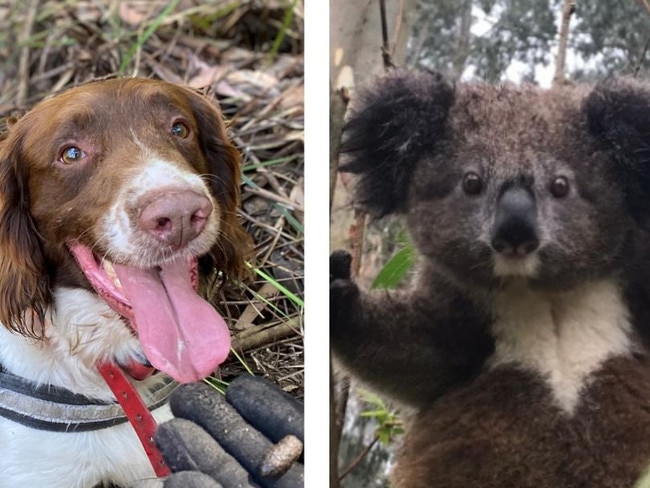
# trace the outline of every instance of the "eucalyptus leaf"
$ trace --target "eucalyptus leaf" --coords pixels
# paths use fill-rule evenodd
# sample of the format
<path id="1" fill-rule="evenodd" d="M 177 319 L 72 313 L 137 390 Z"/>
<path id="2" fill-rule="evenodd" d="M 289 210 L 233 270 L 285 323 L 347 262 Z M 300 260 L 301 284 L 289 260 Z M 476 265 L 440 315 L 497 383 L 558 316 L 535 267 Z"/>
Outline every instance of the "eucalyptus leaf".
<path id="1" fill-rule="evenodd" d="M 389 260 L 376 277 L 372 284 L 372 289 L 396 288 L 402 281 L 414 264 L 416 254 L 412 244 L 408 243 L 402 248 Z"/>

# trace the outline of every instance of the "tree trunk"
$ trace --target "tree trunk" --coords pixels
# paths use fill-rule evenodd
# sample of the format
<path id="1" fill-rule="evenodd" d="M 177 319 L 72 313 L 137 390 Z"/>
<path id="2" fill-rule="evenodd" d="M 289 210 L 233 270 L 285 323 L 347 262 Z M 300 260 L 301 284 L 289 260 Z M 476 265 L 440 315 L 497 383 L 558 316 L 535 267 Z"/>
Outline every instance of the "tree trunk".
<path id="1" fill-rule="evenodd" d="M 330 46 L 331 50 L 330 73 L 333 89 L 351 85 L 339 83 L 350 80 L 346 74 L 341 79 L 341 72 L 352 70 L 355 85 L 362 84 L 383 71 L 381 52 L 382 39 L 379 0 L 330 0 Z M 412 0 L 387 0 L 386 5 L 388 30 L 392 57 L 396 65 L 403 66 L 409 34 L 416 2 Z"/>
<path id="2" fill-rule="evenodd" d="M 571 17 L 575 10 L 575 0 L 565 0 L 562 12 L 561 23 L 560 27 L 558 52 L 556 58 L 556 63 L 555 72 L 553 80 L 553 85 L 558 85 L 565 82 L 565 65 L 569 31 L 569 26 Z"/>
<path id="3" fill-rule="evenodd" d="M 460 25 L 458 31 L 458 40 L 455 54 L 453 58 L 453 75 L 454 79 L 459 79 L 464 71 L 466 63 L 470 53 L 470 40 L 472 20 L 472 0 L 464 0 L 462 7 L 462 11 L 460 19 Z"/>
<path id="4" fill-rule="evenodd" d="M 338 148 L 345 110 L 340 107 L 342 98 L 339 90 L 353 91 L 355 86 L 364 84 L 385 70 L 382 55 L 382 25 L 379 0 L 330 0 L 330 81 L 332 106 L 330 112 L 330 143 L 332 148 Z M 331 194 L 331 245 L 333 249 L 350 248 L 349 239 L 350 230 L 354 220 L 354 213 L 349 204 L 349 196 L 336 171 L 339 155 L 337 150 L 330 155 Z M 411 29 L 416 0 L 386 0 L 386 21 L 389 43 L 388 51 L 395 65 L 404 67 L 407 44 Z M 330 403 L 330 488 L 339 488 L 338 448 L 347 397 L 347 388 L 339 395 L 334 395 L 338 388 L 332 388 Z M 339 396 L 337 403 L 334 396 Z"/>
<path id="5" fill-rule="evenodd" d="M 379 0 L 330 0 L 330 87 L 334 91 L 344 88 L 352 90 L 356 86 L 363 85 L 376 76 L 384 72 L 382 57 L 382 38 Z M 387 22 L 391 57 L 396 66 L 404 66 L 407 46 L 415 11 L 416 0 L 386 0 Z M 348 195 L 339 178 L 331 183 L 337 188 L 333 192 L 332 213 L 331 244 L 332 248 L 347 247 L 348 232 L 353 220 L 353 214 L 349 206 Z M 331 121 L 332 126 L 342 126 L 342 121 Z"/>

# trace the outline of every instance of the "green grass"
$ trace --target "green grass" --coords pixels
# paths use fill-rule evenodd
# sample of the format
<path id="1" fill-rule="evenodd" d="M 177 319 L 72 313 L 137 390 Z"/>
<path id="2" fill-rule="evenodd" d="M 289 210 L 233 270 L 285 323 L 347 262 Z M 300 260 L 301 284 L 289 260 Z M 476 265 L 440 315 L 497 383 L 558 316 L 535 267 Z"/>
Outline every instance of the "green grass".
<path id="1" fill-rule="evenodd" d="M 276 288 L 292 302 L 300 308 L 304 308 L 304 301 L 285 287 L 272 277 L 259 269 L 254 269 L 254 272 Z M 270 302 L 266 302 L 268 305 L 273 306 Z M 248 267 L 252 267 L 250 263 Z M 263 296 L 258 298 L 263 299 Z"/>
<path id="2" fill-rule="evenodd" d="M 285 11 L 281 28 L 278 34 L 274 40 L 274 42 L 267 56 L 266 66 L 268 67 L 273 61 L 277 55 L 282 42 L 291 23 L 293 19 L 294 11 L 298 0 L 292 0 L 292 1 L 289 7 L 285 9 Z"/>
<path id="3" fill-rule="evenodd" d="M 296 231 L 300 234 L 304 234 L 304 228 L 302 224 L 292 215 L 286 207 L 275 202 L 270 202 L 270 205 L 279 212 Z M 259 189 L 259 187 L 252 179 L 245 175 L 242 175 L 242 181 L 250 187 L 255 189 Z"/>
<path id="4" fill-rule="evenodd" d="M 259 167 L 269 167 L 285 163 L 290 162 L 299 158 L 299 155 L 291 155 L 289 156 L 272 159 L 262 162 L 258 164 L 251 164 L 243 166 L 242 169 L 243 172 L 252 171 L 256 170 Z"/>
<path id="5" fill-rule="evenodd" d="M 124 74 L 132 59 L 135 54 L 146 42 L 156 30 L 178 5 L 181 0 L 172 0 L 158 16 L 153 20 L 149 26 L 129 49 L 122 59 L 119 69 L 119 74 Z"/>

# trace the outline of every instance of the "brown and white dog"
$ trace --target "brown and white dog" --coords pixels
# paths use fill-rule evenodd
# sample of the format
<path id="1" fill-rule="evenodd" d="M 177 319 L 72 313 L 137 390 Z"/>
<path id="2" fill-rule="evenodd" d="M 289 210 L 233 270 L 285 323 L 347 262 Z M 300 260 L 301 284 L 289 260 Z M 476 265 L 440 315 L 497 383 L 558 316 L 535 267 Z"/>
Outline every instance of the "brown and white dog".
<path id="1" fill-rule="evenodd" d="M 86 396 L 100 403 L 116 400 L 96 368 L 99 363 L 113 362 L 128 372 L 145 401 L 165 374 L 146 375 L 151 365 L 181 382 L 196 381 L 210 374 L 229 353 L 229 331 L 223 319 L 195 291 L 199 271 L 216 267 L 231 278 L 241 275 L 250 240 L 235 217 L 240 195 L 239 154 L 227 138 L 220 111 L 196 92 L 164 82 L 140 79 L 114 79 L 85 84 L 41 103 L 14 124 L 0 143 L 0 323 L 0 369 L 10 380 L 34 386 L 34 405 L 46 404 L 40 412 L 35 407 L 34 417 L 48 423 L 61 404 L 52 406 L 40 393 L 61 390 L 75 401 Z M 155 475 L 129 423 L 96 430 L 74 431 L 75 427 L 43 430 L 17 418 L 15 413 L 0 417 L 0 487 L 86 488 L 109 483 L 125 486 Z M 171 417 L 165 406 L 153 410 L 158 421 Z M 11 398 L 13 410 L 21 399 Z M 0 385 L 0 414 L 3 391 Z"/>

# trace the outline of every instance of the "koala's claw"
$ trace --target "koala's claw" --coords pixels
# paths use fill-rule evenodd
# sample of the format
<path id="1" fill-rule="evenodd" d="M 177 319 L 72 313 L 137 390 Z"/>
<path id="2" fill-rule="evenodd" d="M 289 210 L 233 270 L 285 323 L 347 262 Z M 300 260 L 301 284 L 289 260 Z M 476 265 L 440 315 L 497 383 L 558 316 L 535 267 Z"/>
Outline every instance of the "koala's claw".
<path id="1" fill-rule="evenodd" d="M 352 257 L 346 250 L 335 250 L 330 257 L 330 282 L 339 279 L 350 280 L 351 272 L 351 263 Z"/>

